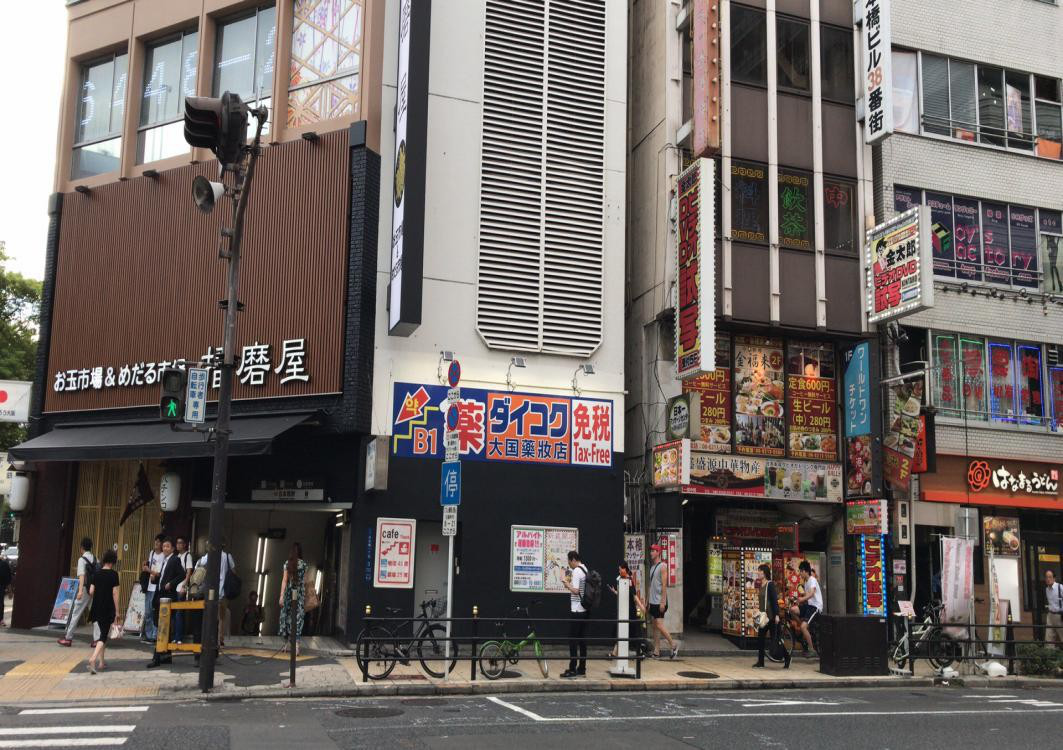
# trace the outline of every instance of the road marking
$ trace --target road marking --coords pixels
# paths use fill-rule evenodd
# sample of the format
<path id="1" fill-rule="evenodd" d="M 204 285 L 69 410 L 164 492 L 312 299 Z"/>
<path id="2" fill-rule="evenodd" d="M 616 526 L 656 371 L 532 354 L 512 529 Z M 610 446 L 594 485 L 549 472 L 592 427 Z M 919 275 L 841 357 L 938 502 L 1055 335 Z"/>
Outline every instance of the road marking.
<path id="1" fill-rule="evenodd" d="M 135 725 L 76 725 L 72 726 L 0 728 L 0 736 L 54 735 L 59 734 L 91 734 L 131 732 L 135 730 Z"/>
<path id="2" fill-rule="evenodd" d="M 144 712 L 148 711 L 149 706 L 97 706 L 95 707 L 65 708 L 37 709 L 24 709 L 19 712 L 19 715 L 50 715 L 65 714 L 88 713 L 117 713 Z"/>
<path id="3" fill-rule="evenodd" d="M 1011 698 L 1016 697 L 1012 695 L 988 695 L 970 694 L 968 695 L 964 695 L 961 697 L 968 699 L 992 699 Z"/>
<path id="4" fill-rule="evenodd" d="M 563 721 L 567 719 L 552 719 L 543 717 L 533 712 L 493 696 L 487 696 L 489 701 L 539 722 L 556 721 Z M 590 719 L 592 717 L 580 717 L 580 720 Z"/>
<path id="5" fill-rule="evenodd" d="M 64 738 L 29 740 L 20 740 L 0 741 L 0 748 L 23 748 L 46 747 L 112 747 L 124 745 L 128 737 L 98 737 L 96 738 Z"/>

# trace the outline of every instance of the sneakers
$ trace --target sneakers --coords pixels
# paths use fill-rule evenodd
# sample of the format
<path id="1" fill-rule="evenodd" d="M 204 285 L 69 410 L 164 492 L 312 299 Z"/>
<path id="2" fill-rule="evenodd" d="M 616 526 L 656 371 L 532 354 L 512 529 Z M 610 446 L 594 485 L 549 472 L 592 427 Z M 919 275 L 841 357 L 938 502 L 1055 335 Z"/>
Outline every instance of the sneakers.
<path id="1" fill-rule="evenodd" d="M 567 670 L 561 674 L 560 677 L 566 679 L 571 679 L 585 677 L 587 673 L 574 670 Z"/>
<path id="2" fill-rule="evenodd" d="M 752 668 L 765 668 L 765 664 L 762 662 L 757 662 L 752 665 Z"/>
<path id="3" fill-rule="evenodd" d="M 72 647 L 72 641 L 64 637 L 57 640 L 58 645 L 66 647 Z"/>
<path id="4" fill-rule="evenodd" d="M 671 651 L 670 658 L 674 660 L 677 656 L 679 651 L 679 647 L 677 643 L 672 649 Z"/>

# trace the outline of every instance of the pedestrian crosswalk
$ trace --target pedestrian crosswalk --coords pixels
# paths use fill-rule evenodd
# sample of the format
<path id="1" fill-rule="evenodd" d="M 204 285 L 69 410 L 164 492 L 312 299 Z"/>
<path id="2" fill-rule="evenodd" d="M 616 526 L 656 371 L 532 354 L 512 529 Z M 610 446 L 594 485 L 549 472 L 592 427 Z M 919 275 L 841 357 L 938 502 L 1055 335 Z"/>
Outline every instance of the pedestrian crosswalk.
<path id="1" fill-rule="evenodd" d="M 0 724 L 0 749 L 13 748 L 69 748 L 92 747 L 120 747 L 126 744 L 137 727 L 136 723 L 127 723 L 133 719 L 140 719 L 148 710 L 149 706 L 87 706 L 66 708 L 38 708 L 24 709 Z"/>

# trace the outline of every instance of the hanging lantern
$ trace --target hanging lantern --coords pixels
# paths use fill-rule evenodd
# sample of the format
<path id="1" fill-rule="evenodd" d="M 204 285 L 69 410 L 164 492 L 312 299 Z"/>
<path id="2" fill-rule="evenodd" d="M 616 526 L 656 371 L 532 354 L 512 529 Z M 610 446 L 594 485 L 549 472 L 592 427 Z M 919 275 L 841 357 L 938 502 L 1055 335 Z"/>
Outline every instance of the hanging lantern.
<path id="1" fill-rule="evenodd" d="M 17 472 L 11 477 L 9 504 L 11 510 L 17 513 L 24 512 L 28 505 L 30 493 L 30 478 L 29 474 L 21 472 Z"/>
<path id="2" fill-rule="evenodd" d="M 160 504 L 164 512 L 173 512 L 178 509 L 180 502 L 181 479 L 179 474 L 175 472 L 167 472 L 162 477 L 160 483 Z"/>

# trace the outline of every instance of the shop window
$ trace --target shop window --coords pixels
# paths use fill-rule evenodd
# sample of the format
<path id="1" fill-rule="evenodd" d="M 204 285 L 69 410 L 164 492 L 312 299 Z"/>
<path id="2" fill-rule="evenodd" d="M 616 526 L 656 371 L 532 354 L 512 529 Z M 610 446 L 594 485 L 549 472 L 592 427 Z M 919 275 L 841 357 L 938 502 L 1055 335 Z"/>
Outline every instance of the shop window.
<path id="1" fill-rule="evenodd" d="M 853 46 L 852 29 L 843 29 L 820 24 L 821 70 L 821 94 L 824 99 L 850 104 L 854 103 Z M 894 86 L 896 90 L 897 70 L 897 51 L 893 57 L 894 74 Z"/>
<path id="2" fill-rule="evenodd" d="M 119 170 L 126 93 L 128 56 L 123 51 L 82 66 L 81 71 L 71 168 L 71 179 L 78 179 Z"/>
<path id="3" fill-rule="evenodd" d="M 1039 213 L 1041 264 L 1044 276 L 1044 290 L 1053 293 L 1063 293 L 1063 247 L 1063 215 L 1058 211 L 1052 211 L 1041 209 Z"/>
<path id="4" fill-rule="evenodd" d="M 953 199 L 954 223 L 954 252 L 957 262 L 956 275 L 958 279 L 969 281 L 979 281 L 983 280 L 982 263 L 982 233 L 979 218 L 979 201 L 957 197 Z"/>
<path id="5" fill-rule="evenodd" d="M 778 203 L 779 241 L 781 246 L 802 249 L 812 249 L 812 183 L 811 174 L 787 169 L 780 169 L 778 177 Z"/>
<path id="6" fill-rule="evenodd" d="M 1011 279 L 1012 285 L 1036 289 L 1039 285 L 1036 211 L 1032 208 L 1010 205 L 1008 209 L 1010 230 Z"/>
<path id="7" fill-rule="evenodd" d="M 919 134 L 918 80 L 918 59 L 916 53 L 894 49 L 892 58 L 893 70 L 893 104 L 894 126 L 895 131 Z"/>
<path id="8" fill-rule="evenodd" d="M 219 96 L 226 91 L 236 93 L 246 102 L 255 102 L 259 105 L 269 107 L 272 120 L 272 92 L 275 63 L 276 14 L 274 6 L 270 5 L 255 9 L 249 13 L 220 23 L 218 27 L 215 69 L 213 84 L 213 96 Z"/>
<path id="9" fill-rule="evenodd" d="M 1049 382 L 1048 386 L 1051 397 L 1051 417 L 1053 429 L 1058 429 L 1063 426 L 1063 367 L 1053 367 L 1048 370 Z"/>
<path id="10" fill-rule="evenodd" d="M 761 85 L 766 85 L 766 17 L 764 11 L 754 9 L 733 3 L 731 9 L 731 81 Z"/>
<path id="11" fill-rule="evenodd" d="M 190 147 L 184 139 L 183 128 L 183 105 L 185 96 L 195 96 L 198 61 L 198 32 L 188 31 L 148 47 L 145 56 L 144 80 L 138 137 L 137 163 L 144 163 L 187 153 Z"/>
<path id="12" fill-rule="evenodd" d="M 732 161 L 731 178 L 732 238 L 739 241 L 761 243 L 768 242 L 768 188 L 766 167 L 760 164 Z"/>
<path id="13" fill-rule="evenodd" d="M 989 351 L 990 390 L 989 392 L 990 416 L 993 422 L 1015 422 L 1014 353 L 1012 343 L 990 342 Z"/>
<path id="14" fill-rule="evenodd" d="M 1017 345 L 1016 350 L 1016 371 L 1017 391 L 1020 419 L 1023 424 L 1042 424 L 1044 417 L 1044 407 L 1042 385 L 1041 354 L 1040 345 Z"/>
<path id="15" fill-rule="evenodd" d="M 935 376 L 934 389 L 934 403 L 940 410 L 942 416 L 955 417 L 960 415 L 960 398 L 961 392 L 958 387 L 959 369 L 959 360 L 956 337 L 951 334 L 935 334 L 933 347 L 934 353 Z"/>
<path id="16" fill-rule="evenodd" d="M 1010 262 L 1008 214 L 1006 205 L 982 201 L 981 208 L 985 282 L 1008 284 L 1010 280 Z"/>
<path id="17" fill-rule="evenodd" d="M 853 182 L 824 178 L 824 237 L 827 249 L 855 254 L 860 244 L 856 235 L 857 222 L 856 217 L 855 184 Z"/>
<path id="18" fill-rule="evenodd" d="M 894 188 L 894 210 L 898 213 L 902 213 L 922 203 L 922 191 L 918 189 L 896 185 Z"/>
<path id="19" fill-rule="evenodd" d="M 1039 156 L 1057 159 L 1061 159 L 1061 144 L 1063 144 L 1063 118 L 1061 112 L 1060 79 L 1041 76 L 1034 76 L 1035 96 L 1035 114 L 1036 122 L 1035 151 Z"/>
<path id="20" fill-rule="evenodd" d="M 968 338 L 960 336 L 959 341 L 960 349 L 959 372 L 964 414 L 964 418 L 970 420 L 985 420 L 986 416 L 985 401 L 986 397 L 985 378 L 985 344 L 982 339 Z"/>
<path id="21" fill-rule="evenodd" d="M 287 122 L 293 128 L 325 120 L 359 115 L 360 107 L 360 80 L 364 13 L 363 0 L 295 0 L 291 52 Z"/>
<path id="22" fill-rule="evenodd" d="M 954 234 L 952 197 L 951 195 L 926 192 L 926 203 L 930 209 L 932 252 L 934 273 L 939 276 L 955 277 L 955 269 Z"/>
<path id="23" fill-rule="evenodd" d="M 809 78 L 810 58 L 810 31 L 807 23 L 793 19 L 776 16 L 777 83 L 780 88 L 808 92 L 810 88 Z"/>

